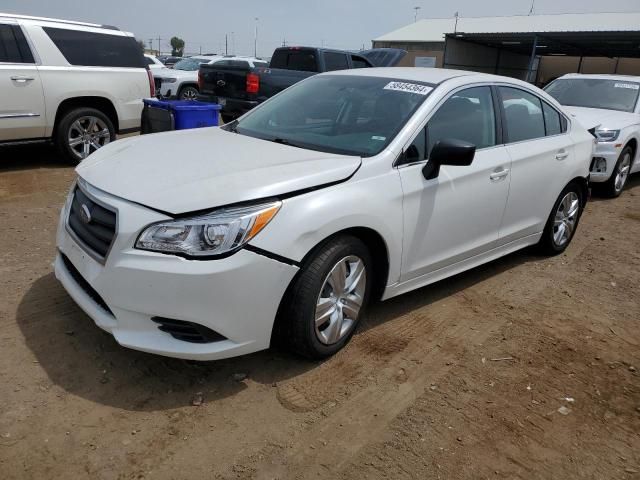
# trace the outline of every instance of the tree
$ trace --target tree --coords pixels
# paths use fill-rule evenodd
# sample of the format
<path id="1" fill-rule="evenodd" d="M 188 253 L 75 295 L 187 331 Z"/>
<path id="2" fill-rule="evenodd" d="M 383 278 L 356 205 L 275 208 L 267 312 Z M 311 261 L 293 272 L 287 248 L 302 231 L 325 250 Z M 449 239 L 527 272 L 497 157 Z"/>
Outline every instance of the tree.
<path id="1" fill-rule="evenodd" d="M 145 54 L 146 48 L 145 41 L 139 40 L 137 42 L 143 54 L 144 52 Z"/>
<path id="2" fill-rule="evenodd" d="M 177 56 L 181 57 L 183 55 L 185 43 L 181 38 L 173 36 L 170 41 L 170 44 L 172 48 L 172 56 Z"/>

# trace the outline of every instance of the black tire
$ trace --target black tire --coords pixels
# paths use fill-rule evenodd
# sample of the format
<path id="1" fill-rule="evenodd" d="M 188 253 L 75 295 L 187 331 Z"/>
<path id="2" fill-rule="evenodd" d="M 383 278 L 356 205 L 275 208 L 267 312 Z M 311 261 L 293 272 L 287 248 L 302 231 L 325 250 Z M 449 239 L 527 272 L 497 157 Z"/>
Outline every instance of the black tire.
<path id="1" fill-rule="evenodd" d="M 54 143 L 66 162 L 76 165 L 83 159 L 78 154 L 79 146 L 72 146 L 69 141 L 70 135 L 75 135 L 77 132 L 74 126 L 76 121 L 81 121 L 86 124 L 82 119 L 89 118 L 94 118 L 101 122 L 108 131 L 108 137 L 105 132 L 104 137 L 97 139 L 97 144 L 101 146 L 116 139 L 116 133 L 114 125 L 107 115 L 97 109 L 85 107 L 80 107 L 64 113 L 56 126 L 54 136 Z M 90 154 L 97 149 L 95 146 L 90 146 Z"/>
<path id="2" fill-rule="evenodd" d="M 319 359 L 328 357 L 336 353 L 348 343 L 364 314 L 369 300 L 373 283 L 373 264 L 369 250 L 359 239 L 349 235 L 343 235 L 332 239 L 319 247 L 303 265 L 300 271 L 292 282 L 283 299 L 279 313 L 278 343 L 290 351 L 311 359 Z M 337 342 L 330 344 L 323 343 L 316 332 L 315 321 L 316 305 L 326 279 L 333 268 L 340 260 L 354 255 L 363 261 L 366 275 L 366 283 L 361 307 L 356 319 L 342 337 Z"/>
<path id="3" fill-rule="evenodd" d="M 624 160 L 628 157 L 630 164 L 626 167 L 630 169 L 633 162 L 633 150 L 630 146 L 626 146 L 622 151 L 618 159 L 610 177 L 609 180 L 601 185 L 596 185 L 596 191 L 604 197 L 613 198 L 619 197 L 623 190 L 629 175 L 628 172 L 624 179 L 622 186 L 618 187 L 616 185 L 616 181 Z"/>
<path id="4" fill-rule="evenodd" d="M 199 91 L 197 87 L 193 85 L 182 86 L 177 96 L 178 100 L 191 100 L 196 101 L 199 94 Z"/>
<path id="5" fill-rule="evenodd" d="M 539 249 L 543 254 L 550 255 L 557 255 L 565 251 L 571 242 L 577 230 L 579 223 L 585 204 L 584 191 L 578 183 L 572 182 L 563 190 L 554 204 L 546 224 L 541 238 L 538 244 Z M 555 238 L 557 230 L 555 225 L 556 219 L 556 215 L 560 208 L 560 205 L 567 196 L 572 193 L 575 194 L 579 203 L 577 211 L 575 215 L 575 223 L 567 239 L 562 243 L 558 243 Z"/>

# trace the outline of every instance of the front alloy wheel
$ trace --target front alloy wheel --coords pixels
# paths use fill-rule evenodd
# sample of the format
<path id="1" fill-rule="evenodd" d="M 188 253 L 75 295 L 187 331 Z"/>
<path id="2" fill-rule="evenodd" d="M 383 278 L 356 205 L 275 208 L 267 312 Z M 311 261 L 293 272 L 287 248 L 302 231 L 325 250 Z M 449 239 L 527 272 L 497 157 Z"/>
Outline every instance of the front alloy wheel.
<path id="1" fill-rule="evenodd" d="M 618 197 L 622 192 L 628 179 L 630 172 L 634 153 L 631 147 L 627 146 L 622 151 L 617 161 L 610 178 L 607 182 L 600 186 L 599 190 L 606 196 L 612 198 Z"/>
<path id="2" fill-rule="evenodd" d="M 363 260 L 354 255 L 344 258 L 337 262 L 325 280 L 316 304 L 315 317 L 315 330 L 319 341 L 327 345 L 335 344 L 347 335 L 357 320 L 362 304 L 366 287 L 366 273 Z"/>
<path id="3" fill-rule="evenodd" d="M 349 341 L 365 311 L 373 282 L 373 263 L 369 250 L 359 238 L 344 234 L 333 238 L 320 245 L 305 261 L 289 287 L 281 303 L 274 339 L 298 354 L 315 359 L 325 358 L 336 353 Z"/>

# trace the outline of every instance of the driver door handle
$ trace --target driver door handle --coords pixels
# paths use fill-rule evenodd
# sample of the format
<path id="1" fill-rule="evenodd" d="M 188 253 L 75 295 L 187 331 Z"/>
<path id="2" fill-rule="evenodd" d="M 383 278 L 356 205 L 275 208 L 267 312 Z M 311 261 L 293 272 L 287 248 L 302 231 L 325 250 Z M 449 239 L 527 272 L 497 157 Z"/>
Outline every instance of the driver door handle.
<path id="1" fill-rule="evenodd" d="M 496 169 L 491 175 L 490 173 L 490 178 L 493 182 L 494 181 L 500 180 L 504 178 L 508 175 L 510 170 L 508 169 L 503 168 L 501 169 Z"/>
<path id="2" fill-rule="evenodd" d="M 10 79 L 19 83 L 26 83 L 26 82 L 35 80 L 35 78 L 34 77 L 22 76 L 11 76 Z"/>
<path id="3" fill-rule="evenodd" d="M 569 153 L 565 150 L 563 149 L 558 152 L 555 157 L 557 161 L 558 160 L 561 161 L 566 159 L 569 155 Z"/>

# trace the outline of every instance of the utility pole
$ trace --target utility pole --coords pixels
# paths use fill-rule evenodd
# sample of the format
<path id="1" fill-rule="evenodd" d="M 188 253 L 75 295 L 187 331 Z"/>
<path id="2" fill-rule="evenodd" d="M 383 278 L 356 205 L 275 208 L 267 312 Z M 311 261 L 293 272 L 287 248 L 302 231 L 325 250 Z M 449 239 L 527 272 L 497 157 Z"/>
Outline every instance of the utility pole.
<path id="1" fill-rule="evenodd" d="M 528 15 L 532 15 L 534 14 L 535 6 L 535 0 L 532 0 L 531 6 L 529 11 Z"/>
<path id="2" fill-rule="evenodd" d="M 258 30 L 258 24 L 259 18 L 257 17 L 255 17 L 255 24 L 254 43 L 254 57 L 257 57 L 257 48 Z"/>
<path id="3" fill-rule="evenodd" d="M 225 55 L 228 55 L 228 34 L 225 34 Z"/>
<path id="4" fill-rule="evenodd" d="M 414 23 L 417 22 L 418 12 L 421 8 L 420 6 L 415 6 L 414 9 L 415 13 L 414 14 Z"/>
<path id="5" fill-rule="evenodd" d="M 455 16 L 454 14 L 455 19 L 454 34 L 457 33 L 457 28 L 459 17 L 459 12 L 455 12 Z"/>
<path id="6" fill-rule="evenodd" d="M 153 50 L 153 38 L 149 39 L 149 48 L 152 52 Z"/>
<path id="7" fill-rule="evenodd" d="M 157 37 L 158 45 L 158 55 L 161 55 L 161 40 L 162 40 L 160 36 Z"/>
<path id="8" fill-rule="evenodd" d="M 231 43 L 232 47 L 231 52 L 232 55 L 236 55 L 235 42 L 235 32 L 231 32 Z"/>

